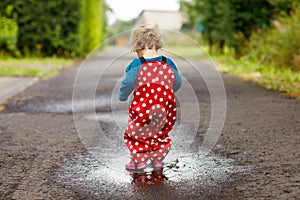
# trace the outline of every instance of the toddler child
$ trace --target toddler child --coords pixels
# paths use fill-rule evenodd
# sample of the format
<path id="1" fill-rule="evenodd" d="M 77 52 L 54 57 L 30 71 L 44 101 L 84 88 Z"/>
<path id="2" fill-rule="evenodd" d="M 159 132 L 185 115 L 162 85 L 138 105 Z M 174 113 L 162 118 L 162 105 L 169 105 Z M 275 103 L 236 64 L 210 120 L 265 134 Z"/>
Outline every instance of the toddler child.
<path id="1" fill-rule="evenodd" d="M 133 60 L 126 69 L 126 77 L 122 82 L 120 87 L 119 98 L 120 101 L 126 101 L 133 90 L 133 98 L 129 107 L 129 118 L 126 130 L 124 136 L 125 143 L 130 152 L 131 160 L 125 167 L 130 170 L 137 169 L 145 169 L 147 165 L 147 161 L 150 160 L 154 168 L 161 168 L 163 165 L 162 161 L 170 150 L 171 140 L 168 135 L 174 125 L 176 118 L 176 105 L 174 93 L 180 88 L 182 81 L 177 69 L 172 60 L 159 54 L 158 50 L 162 48 L 163 44 L 160 36 L 153 27 L 142 26 L 133 31 L 130 41 L 133 49 L 137 54 L 138 57 Z"/>

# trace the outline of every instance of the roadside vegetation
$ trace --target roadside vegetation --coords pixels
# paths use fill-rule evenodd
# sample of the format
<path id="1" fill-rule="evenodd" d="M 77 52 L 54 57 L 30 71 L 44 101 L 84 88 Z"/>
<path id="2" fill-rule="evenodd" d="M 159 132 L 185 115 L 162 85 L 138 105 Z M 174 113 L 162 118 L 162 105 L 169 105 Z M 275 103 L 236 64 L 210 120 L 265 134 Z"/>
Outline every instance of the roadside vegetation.
<path id="1" fill-rule="evenodd" d="M 264 87 L 269 90 L 279 91 L 289 96 L 300 98 L 300 73 L 296 72 L 289 68 L 269 66 L 255 62 L 243 59 L 238 60 L 233 58 L 221 56 L 215 56 L 215 58 L 219 64 L 219 70 L 224 73 L 228 73 L 233 74 L 243 79 L 251 81 L 258 83 Z"/>
<path id="2" fill-rule="evenodd" d="M 9 1 L 0 1 L 0 76 L 38 76 L 44 78 L 55 74 L 63 67 L 72 65 L 75 58 L 83 57 L 96 48 L 104 38 L 106 33 L 106 16 L 105 12 L 109 9 L 103 0 L 91 0 L 81 1 L 73 0 L 51 1 L 42 1 L 32 0 L 24 1 L 13 0 Z"/>
<path id="3" fill-rule="evenodd" d="M 8 58 L 0 60 L 0 76 L 26 76 L 31 77 L 35 76 L 39 77 L 43 79 L 53 75 L 55 74 L 62 68 L 70 66 L 75 63 L 73 59 L 61 58 L 24 58 L 20 59 L 12 58 Z"/>
<path id="4" fill-rule="evenodd" d="M 209 52 L 213 59 L 219 63 L 219 70 L 225 73 L 233 74 L 244 79 L 256 82 L 268 89 L 282 92 L 287 95 L 300 98 L 300 36 L 299 32 L 300 28 L 300 0 L 260 0 L 249 1 L 229 0 L 222 1 L 212 0 L 193 0 L 189 1 L 181 0 L 181 10 L 187 14 L 189 20 L 185 25 L 188 35 L 192 31 L 202 35 L 200 38 L 194 38 Z M 188 55 L 191 48 L 185 52 L 187 57 L 194 58 L 196 54 Z M 200 55 L 196 60 L 202 59 Z"/>
<path id="5" fill-rule="evenodd" d="M 245 57 L 237 59 L 225 50 L 224 54 L 209 54 L 209 47 L 200 45 L 188 46 L 185 45 L 181 46 L 171 46 L 167 47 L 164 51 L 175 54 L 178 56 L 188 59 L 205 62 L 211 59 L 215 62 L 218 70 L 223 73 L 229 73 L 248 81 L 252 81 L 257 83 L 263 86 L 269 90 L 279 91 L 289 96 L 300 98 L 300 73 L 289 68 L 280 67 L 276 67 L 269 65 L 263 64 L 259 62 L 252 61 L 251 62 L 249 58 Z"/>

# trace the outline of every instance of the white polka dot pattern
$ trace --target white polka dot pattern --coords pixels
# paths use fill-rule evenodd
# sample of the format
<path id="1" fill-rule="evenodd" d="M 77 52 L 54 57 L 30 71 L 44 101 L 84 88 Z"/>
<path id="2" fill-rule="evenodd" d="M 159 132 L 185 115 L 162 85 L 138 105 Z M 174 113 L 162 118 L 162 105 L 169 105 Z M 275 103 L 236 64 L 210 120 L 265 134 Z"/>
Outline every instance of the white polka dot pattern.
<path id="1" fill-rule="evenodd" d="M 129 114 L 130 118 L 125 133 L 124 140 L 131 154 L 132 159 L 138 162 L 147 162 L 148 159 L 163 160 L 169 151 L 171 144 L 171 140 L 168 135 L 168 134 L 173 128 L 176 118 L 176 104 L 172 88 L 175 80 L 175 76 L 171 67 L 166 63 L 159 61 L 151 61 L 143 64 L 138 74 L 137 81 L 133 99 L 129 108 Z"/>

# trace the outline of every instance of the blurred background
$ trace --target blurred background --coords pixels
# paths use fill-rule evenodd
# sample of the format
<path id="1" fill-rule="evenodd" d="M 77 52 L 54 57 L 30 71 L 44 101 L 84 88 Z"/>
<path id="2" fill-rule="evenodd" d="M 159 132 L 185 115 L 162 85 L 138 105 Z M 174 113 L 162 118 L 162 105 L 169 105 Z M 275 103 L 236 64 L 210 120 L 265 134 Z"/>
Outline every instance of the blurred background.
<path id="1" fill-rule="evenodd" d="M 55 74 L 63 67 L 71 65 L 79 59 L 83 58 L 95 48 L 102 50 L 107 47 L 99 45 L 106 39 L 110 37 L 110 45 L 128 45 L 130 30 L 142 24 L 151 25 L 159 29 L 169 29 L 182 32 L 197 41 L 219 64 L 219 70 L 225 73 L 231 73 L 242 78 L 256 82 L 271 90 L 277 90 L 291 96 L 299 97 L 300 91 L 300 79 L 299 75 L 300 67 L 300 0 L 294 0 L 169 0 L 160 1 L 132 0 L 123 1 L 111 0 L 87 0 L 83 1 L 71 0 L 40 1 L 36 0 L 19 1 L 15 0 L 1 0 L 0 5 L 0 76 L 36 76 L 44 78 Z M 177 39 L 176 34 L 165 37 L 166 49 L 175 51 L 180 49 L 184 57 L 196 60 L 201 60 L 201 49 L 193 47 L 183 39 Z"/>

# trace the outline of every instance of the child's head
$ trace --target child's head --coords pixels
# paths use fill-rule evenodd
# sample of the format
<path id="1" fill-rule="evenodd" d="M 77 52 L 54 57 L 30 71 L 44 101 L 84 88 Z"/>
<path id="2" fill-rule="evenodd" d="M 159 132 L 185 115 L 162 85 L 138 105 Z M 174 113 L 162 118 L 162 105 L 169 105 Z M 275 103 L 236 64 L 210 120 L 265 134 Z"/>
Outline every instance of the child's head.
<path id="1" fill-rule="evenodd" d="M 133 50 L 137 52 L 146 49 L 146 48 L 151 49 L 157 50 L 162 48 L 163 47 L 163 43 L 159 34 L 154 28 L 148 26 L 144 26 L 144 25 L 136 29 L 135 29 L 131 35 L 130 42 L 131 45 Z"/>

